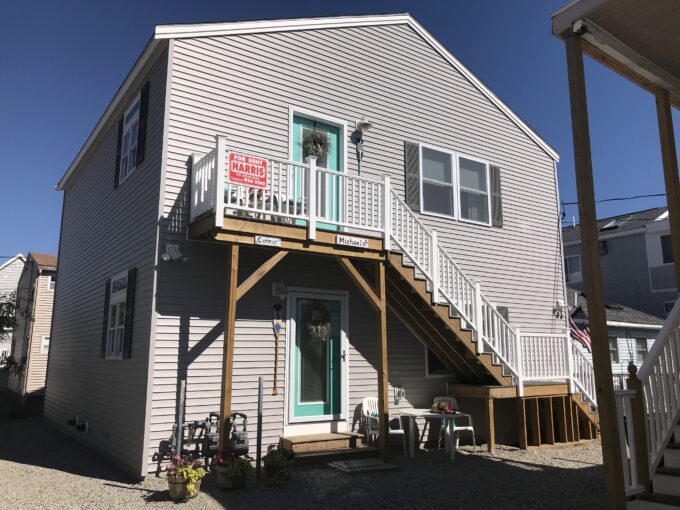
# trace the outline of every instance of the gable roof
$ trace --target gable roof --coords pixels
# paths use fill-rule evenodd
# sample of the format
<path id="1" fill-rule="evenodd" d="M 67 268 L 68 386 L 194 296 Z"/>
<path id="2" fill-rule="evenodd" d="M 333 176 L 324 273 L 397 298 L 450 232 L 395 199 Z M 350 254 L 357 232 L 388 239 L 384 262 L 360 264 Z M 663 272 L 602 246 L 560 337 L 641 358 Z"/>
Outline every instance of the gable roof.
<path id="1" fill-rule="evenodd" d="M 630 213 L 627 213 L 598 220 L 597 224 L 600 237 L 604 238 L 611 233 L 630 233 L 640 229 L 644 229 L 647 224 L 653 222 L 658 219 L 668 211 L 667 207 L 663 206 Z M 580 241 L 580 225 L 563 227 L 562 232 L 563 243 L 572 243 Z"/>
<path id="2" fill-rule="evenodd" d="M 31 258 L 37 263 L 39 267 L 44 268 L 52 268 L 56 269 L 58 260 L 56 255 L 37 253 L 29 252 L 29 258 Z"/>
<path id="3" fill-rule="evenodd" d="M 22 260 L 24 263 L 26 258 L 23 254 L 19 253 L 13 257 L 8 260 L 4 263 L 0 265 L 0 271 L 9 266 L 14 262 L 18 260 Z"/>
<path id="4" fill-rule="evenodd" d="M 134 80 L 162 41 L 172 39 L 278 32 L 371 26 L 398 25 L 408 25 L 438 53 L 455 68 L 547 154 L 555 162 L 559 161 L 559 154 L 534 131 L 508 106 L 428 32 L 417 20 L 407 13 L 375 15 L 327 17 L 249 21 L 220 22 L 213 23 L 157 25 L 151 39 L 109 104 L 104 113 L 69 167 L 56 186 L 56 190 L 62 190 L 80 162 L 120 102 Z"/>
<path id="5" fill-rule="evenodd" d="M 626 324 L 631 326 L 636 325 L 643 325 L 660 329 L 664 323 L 663 319 L 629 307 L 615 303 L 605 303 L 606 318 L 608 325 L 622 326 Z M 587 297 L 584 293 L 575 289 L 567 287 L 567 293 L 569 300 L 569 304 L 573 306 L 573 297 L 576 293 L 576 308 L 570 313 L 574 313 L 580 307 L 587 315 L 588 311 Z"/>

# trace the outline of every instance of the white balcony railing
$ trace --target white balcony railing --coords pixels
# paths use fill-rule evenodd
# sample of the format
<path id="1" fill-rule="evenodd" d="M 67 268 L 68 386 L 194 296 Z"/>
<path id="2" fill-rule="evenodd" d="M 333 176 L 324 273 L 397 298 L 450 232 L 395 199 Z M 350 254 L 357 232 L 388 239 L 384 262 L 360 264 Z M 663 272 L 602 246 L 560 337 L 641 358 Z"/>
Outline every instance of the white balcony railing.
<path id="1" fill-rule="evenodd" d="M 217 136 L 216 148 L 206 155 L 195 154 L 193 158 L 190 221 L 212 216 L 215 226 L 222 226 L 224 217 L 232 215 L 266 221 L 304 226 L 308 231 L 308 239 L 315 239 L 317 226 L 331 225 L 343 232 L 377 235 L 383 238 L 384 249 L 401 252 L 407 262 L 413 265 L 418 276 L 426 279 L 434 302 L 449 305 L 465 327 L 472 330 L 478 354 L 488 352 L 505 366 L 507 375 L 514 377 L 520 396 L 525 381 L 568 381 L 573 392 L 574 384 L 595 404 L 594 379 L 592 375 L 592 363 L 577 350 L 567 334 L 526 334 L 511 326 L 492 303 L 482 292 L 480 284 L 470 279 L 453 259 L 438 243 L 437 232 L 428 228 L 391 187 L 388 175 L 379 181 L 317 167 L 315 158 L 307 158 L 304 163 L 229 150 L 224 137 Z"/>

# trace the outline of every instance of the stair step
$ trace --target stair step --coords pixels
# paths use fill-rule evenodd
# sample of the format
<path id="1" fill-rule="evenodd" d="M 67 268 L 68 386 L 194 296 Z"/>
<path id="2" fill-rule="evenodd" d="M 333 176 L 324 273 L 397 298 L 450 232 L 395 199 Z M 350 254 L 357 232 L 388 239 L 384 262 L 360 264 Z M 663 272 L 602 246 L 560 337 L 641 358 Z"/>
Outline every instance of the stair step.
<path id="1" fill-rule="evenodd" d="M 628 504 L 628 509 L 653 510 L 674 510 L 680 508 L 680 496 L 674 496 L 658 494 L 642 494 L 634 501 Z"/>
<path id="2" fill-rule="evenodd" d="M 664 466 L 671 468 L 680 468 L 680 443 L 669 443 L 664 453 Z"/>
<path id="3" fill-rule="evenodd" d="M 674 435 L 674 439 L 676 442 L 680 442 L 680 425 L 676 425 Z"/>
<path id="4" fill-rule="evenodd" d="M 350 449 L 350 440 L 355 436 L 357 446 L 361 445 L 361 435 L 354 433 L 347 432 L 345 433 L 329 433 L 313 434 L 283 437 L 281 441 L 283 448 L 291 451 L 297 454 L 317 452 L 324 452 L 332 450 Z"/>
<path id="5" fill-rule="evenodd" d="M 311 464 L 324 463 L 332 461 L 356 459 L 375 457 L 379 454 L 378 448 L 368 445 L 362 445 L 355 448 L 343 448 L 339 449 L 314 452 L 305 452 L 296 454 L 295 459 L 296 465 L 306 465 Z"/>
<path id="6" fill-rule="evenodd" d="M 664 467 L 659 467 L 653 477 L 652 485 L 654 494 L 670 495 L 675 496 L 680 496 L 680 468 Z"/>

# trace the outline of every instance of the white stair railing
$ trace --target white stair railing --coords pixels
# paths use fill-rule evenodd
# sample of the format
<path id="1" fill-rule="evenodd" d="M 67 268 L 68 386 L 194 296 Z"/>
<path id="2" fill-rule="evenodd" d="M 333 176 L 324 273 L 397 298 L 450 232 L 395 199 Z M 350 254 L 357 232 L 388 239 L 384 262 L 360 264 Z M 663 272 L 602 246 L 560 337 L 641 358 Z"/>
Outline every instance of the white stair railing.
<path id="1" fill-rule="evenodd" d="M 553 380 L 563 378 L 573 379 L 594 404 L 594 391 L 589 378 L 593 368 L 588 359 L 574 355 L 575 365 L 571 364 L 571 348 L 559 348 L 565 341 L 564 335 L 526 335 L 511 327 L 490 300 L 482 293 L 480 284 L 469 278 L 438 242 L 437 232 L 429 229 L 391 187 L 389 176 L 379 181 L 316 167 L 316 158 L 307 158 L 304 163 L 228 149 L 225 136 L 217 136 L 215 148 L 206 155 L 193 156 L 190 222 L 212 214 L 216 226 L 221 227 L 225 216 L 234 215 L 260 220 L 307 226 L 309 239 L 315 239 L 317 222 L 339 226 L 343 232 L 381 233 L 385 250 L 400 250 L 406 263 L 414 266 L 416 275 L 426 279 L 434 303 L 447 304 L 461 320 L 462 327 L 471 329 L 478 354 L 488 352 L 507 369 L 506 374 L 514 377 L 518 392 L 522 397 L 524 380 Z"/>
<path id="2" fill-rule="evenodd" d="M 572 341 L 571 347 L 573 366 L 573 371 L 572 376 L 574 384 L 579 388 L 591 405 L 597 407 L 596 390 L 594 370 L 592 362 L 578 347 L 576 343 Z"/>

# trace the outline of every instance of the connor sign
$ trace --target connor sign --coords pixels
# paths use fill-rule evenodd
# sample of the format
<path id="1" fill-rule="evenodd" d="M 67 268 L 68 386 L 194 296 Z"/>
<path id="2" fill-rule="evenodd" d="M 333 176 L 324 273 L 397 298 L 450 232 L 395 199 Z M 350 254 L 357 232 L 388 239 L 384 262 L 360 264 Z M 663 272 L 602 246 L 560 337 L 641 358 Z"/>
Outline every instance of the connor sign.
<path id="1" fill-rule="evenodd" d="M 268 164 L 267 160 L 249 155 L 233 152 L 229 152 L 228 157 L 228 181 L 233 184 L 244 185 L 251 187 L 263 189 L 267 187 Z"/>

